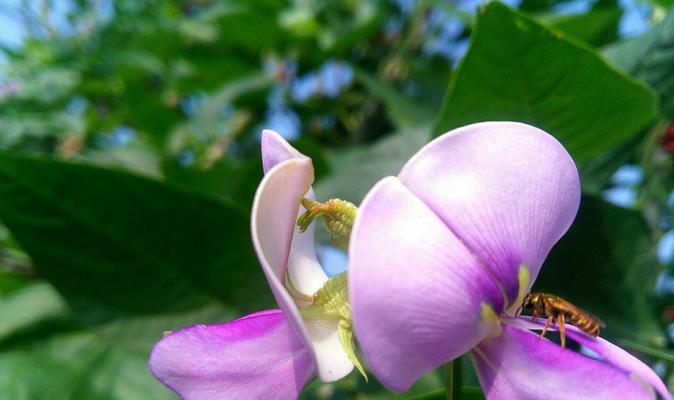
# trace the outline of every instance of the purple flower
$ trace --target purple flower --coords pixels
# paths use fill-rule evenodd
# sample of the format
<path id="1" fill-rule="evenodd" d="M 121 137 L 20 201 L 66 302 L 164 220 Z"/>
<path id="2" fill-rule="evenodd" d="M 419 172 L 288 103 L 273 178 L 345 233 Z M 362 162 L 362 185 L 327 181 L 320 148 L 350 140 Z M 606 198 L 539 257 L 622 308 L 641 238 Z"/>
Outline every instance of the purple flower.
<path id="1" fill-rule="evenodd" d="M 484 392 L 489 400 L 590 399 L 654 399 L 655 390 L 668 400 L 673 398 L 654 372 L 628 353 L 603 339 L 590 337 L 571 326 L 566 327 L 567 336 L 599 355 L 599 360 L 562 347 L 531 331 L 542 329 L 542 324 L 511 317 L 531 288 L 550 249 L 567 230 L 576 214 L 580 198 L 580 186 L 577 170 L 570 156 L 553 137 L 535 127 L 513 122 L 486 122 L 459 128 L 434 140 L 408 161 L 398 176 L 383 179 L 367 194 L 361 205 L 352 231 L 349 250 L 349 291 L 355 332 L 371 371 L 389 388 L 400 391 L 408 389 L 421 375 L 465 353 L 472 359 Z"/>
<path id="2" fill-rule="evenodd" d="M 329 279 L 315 257 L 313 225 L 301 235 L 295 226 L 301 199 L 305 197 L 312 198 L 311 185 L 315 177 L 311 160 L 294 149 L 276 132 L 264 131 L 262 137 L 262 156 L 265 175 L 257 190 L 252 211 L 251 226 L 253 243 L 265 275 L 280 309 L 258 312 L 224 324 L 191 326 L 171 333 L 157 343 L 150 357 L 150 370 L 159 380 L 186 399 L 288 399 L 297 397 L 304 385 L 316 374 L 324 382 L 335 381 L 347 375 L 354 367 L 343 347 L 338 332 L 338 319 L 302 318 L 299 311 Z"/>

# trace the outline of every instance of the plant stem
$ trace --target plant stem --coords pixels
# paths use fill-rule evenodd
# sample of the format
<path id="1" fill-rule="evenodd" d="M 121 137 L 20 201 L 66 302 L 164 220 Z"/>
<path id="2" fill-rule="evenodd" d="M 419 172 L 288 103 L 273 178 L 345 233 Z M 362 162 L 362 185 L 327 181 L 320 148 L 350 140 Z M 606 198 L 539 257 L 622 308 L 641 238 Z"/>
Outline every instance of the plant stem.
<path id="1" fill-rule="evenodd" d="M 462 372 L 462 367 L 461 360 L 462 359 L 458 358 L 450 362 L 445 365 L 446 396 L 447 400 L 461 400 Z"/>
<path id="2" fill-rule="evenodd" d="M 445 365 L 445 382 L 446 380 L 445 388 L 446 396 L 447 400 L 453 400 L 454 398 L 453 393 L 454 395 L 454 384 L 453 380 L 454 376 L 454 361 L 451 361 Z"/>

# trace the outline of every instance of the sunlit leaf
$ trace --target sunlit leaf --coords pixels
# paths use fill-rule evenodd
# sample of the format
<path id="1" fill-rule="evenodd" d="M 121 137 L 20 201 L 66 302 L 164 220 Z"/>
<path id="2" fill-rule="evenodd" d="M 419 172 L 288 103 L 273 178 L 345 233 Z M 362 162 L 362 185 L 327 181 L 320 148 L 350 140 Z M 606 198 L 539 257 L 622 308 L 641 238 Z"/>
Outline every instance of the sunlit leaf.
<path id="1" fill-rule="evenodd" d="M 558 138 L 577 161 L 593 156 L 617 144 L 635 134 L 654 118 L 656 98 L 648 88 L 612 68 L 597 54 L 589 48 L 544 27 L 523 14 L 516 12 L 497 2 L 492 2 L 481 10 L 471 46 L 457 73 L 453 76 L 443 108 L 438 117 L 434 131 L 435 136 L 468 123 L 492 120 L 512 120 L 530 123 L 551 133 Z"/>

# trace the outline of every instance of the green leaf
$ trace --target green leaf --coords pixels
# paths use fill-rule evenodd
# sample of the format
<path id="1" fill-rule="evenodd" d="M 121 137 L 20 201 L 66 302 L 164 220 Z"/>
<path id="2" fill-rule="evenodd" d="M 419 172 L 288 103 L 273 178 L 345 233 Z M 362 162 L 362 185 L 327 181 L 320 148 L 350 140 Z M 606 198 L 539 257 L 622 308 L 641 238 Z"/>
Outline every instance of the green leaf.
<path id="1" fill-rule="evenodd" d="M 231 318 L 231 313 L 227 313 L 222 306 L 212 306 L 187 313 L 118 319 L 85 332 L 75 322 L 74 317 L 54 288 L 44 282 L 35 282 L 0 300 L 0 399 L 63 399 L 67 398 L 106 399 L 161 399 L 174 398 L 148 372 L 147 361 L 152 346 L 161 338 L 164 331 L 178 328 L 198 322 L 205 323 Z"/>
<path id="2" fill-rule="evenodd" d="M 81 332 L 64 335 L 50 339 L 30 348 L 5 352 L 0 355 L 0 399 L 15 400 L 103 399 L 117 400 L 136 399 L 160 400 L 176 398 L 171 392 L 152 377 L 147 367 L 147 354 L 136 354 L 109 346 L 91 334 Z"/>
<path id="3" fill-rule="evenodd" d="M 42 282 L 38 283 L 32 283 L 5 296 L 0 299 L 0 345 L 4 345 L 10 340 L 54 330 L 60 328 L 70 328 L 75 326 L 71 313 L 58 293 L 47 283 Z"/>
<path id="4" fill-rule="evenodd" d="M 78 314 L 81 318 L 94 317 L 101 319 L 117 314 L 157 314 L 184 311 L 218 301 L 226 304 L 256 308 L 269 299 L 268 290 L 255 258 L 250 241 L 247 215 L 230 203 L 191 193 L 123 172 L 41 158 L 0 153 L 0 217 L 21 245 L 33 259 L 39 272 L 61 292 L 73 307 L 91 307 L 91 315 Z"/>
<path id="5" fill-rule="evenodd" d="M 148 354 L 153 345 L 162 338 L 164 332 L 177 330 L 190 325 L 199 324 L 220 323 L 234 319 L 241 315 L 220 303 L 213 303 L 184 312 L 165 313 L 149 315 L 140 315 L 117 318 L 109 322 L 92 327 L 90 331 L 94 333 L 108 344 L 134 352 Z"/>
<path id="6" fill-rule="evenodd" d="M 664 342 L 651 299 L 644 295 L 644 289 L 653 287 L 658 270 L 653 267 L 657 264 L 652 253 L 650 232 L 644 219 L 639 212 L 614 206 L 594 197 L 584 196 L 581 201 L 581 207 L 574 223 L 570 229 L 555 246 L 546 261 L 534 286 L 534 290 L 557 294 L 574 304 L 588 310 L 604 321 L 608 327 L 601 334 L 611 338 L 621 337 L 658 347 Z"/>
<path id="7" fill-rule="evenodd" d="M 428 131 L 423 128 L 417 128 L 390 135 L 369 146 L 361 146 L 335 153 L 328 160 L 332 174 L 317 183 L 316 190 L 319 199 L 341 198 L 352 202 L 358 205 L 368 190 L 378 181 L 386 176 L 398 174 L 404 163 L 426 143 L 428 138 Z"/>
<path id="8" fill-rule="evenodd" d="M 44 282 L 34 282 L 0 300 L 0 345 L 2 349 L 0 356 L 0 399 L 29 400 L 79 398 L 104 399 L 164 399 L 171 398 L 170 392 L 164 388 L 148 373 L 147 360 L 152 343 L 162 336 L 153 321 L 146 319 L 144 326 L 145 331 L 138 329 L 135 334 L 147 335 L 154 330 L 154 340 L 140 348 L 130 348 L 114 347 L 93 333 L 81 331 L 74 321 L 74 317 L 54 288 Z M 116 328 L 117 333 L 125 332 Z M 120 325 L 119 319 L 115 324 Z"/>
<path id="9" fill-rule="evenodd" d="M 523 14 L 516 12 L 497 2 L 493 2 L 481 9 L 470 49 L 451 81 L 445 103 L 439 115 L 433 132 L 435 136 L 457 127 L 476 122 L 492 120 L 512 120 L 526 122 L 544 129 L 557 137 L 577 161 L 596 155 L 635 134 L 654 118 L 657 99 L 647 87 L 613 69 L 594 51 L 556 31 L 549 30 Z"/>
<path id="10" fill-rule="evenodd" d="M 542 18 L 542 21 L 551 27 L 577 39 L 594 46 L 600 46 L 615 41 L 617 38 L 618 25 L 622 13 L 619 7 L 597 7 L 586 13 L 565 15 L 553 14 L 546 18 Z"/>
<path id="11" fill-rule="evenodd" d="M 661 97 L 662 110 L 670 119 L 674 118 L 674 10 L 672 10 L 663 20 L 641 36 L 613 45 L 605 49 L 603 53 L 608 60 L 624 71 L 647 83 L 658 91 Z"/>
<path id="12" fill-rule="evenodd" d="M 431 111 L 399 92 L 387 82 L 382 81 L 363 70 L 359 70 L 356 74 L 356 79 L 360 81 L 370 93 L 377 97 L 385 105 L 389 117 L 397 127 L 402 129 L 427 126 L 431 124 L 433 116 Z"/>
<path id="13" fill-rule="evenodd" d="M 20 275 L 13 271 L 9 269 L 5 269 L 5 266 L 0 264 L 0 301 L 9 294 L 27 285 L 30 281 L 27 277 Z"/>
<path id="14" fill-rule="evenodd" d="M 589 194 L 598 194 L 608 185 L 611 178 L 618 168 L 634 160 L 640 143 L 643 139 L 643 135 L 637 135 L 599 155 L 578 163 L 578 168 L 581 179 L 581 185 L 584 193 Z"/>

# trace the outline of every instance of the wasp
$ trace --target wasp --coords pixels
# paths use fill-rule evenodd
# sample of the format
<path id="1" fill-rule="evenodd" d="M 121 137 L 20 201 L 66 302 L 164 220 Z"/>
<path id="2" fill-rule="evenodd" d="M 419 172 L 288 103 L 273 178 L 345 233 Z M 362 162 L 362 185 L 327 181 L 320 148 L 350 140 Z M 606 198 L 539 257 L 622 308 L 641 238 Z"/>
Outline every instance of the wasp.
<path id="1" fill-rule="evenodd" d="M 595 337 L 599 334 L 600 328 L 605 328 L 605 324 L 598 318 L 589 312 L 584 310 L 557 296 L 550 294 L 537 292 L 533 292 L 525 296 L 521 308 L 531 307 L 532 311 L 532 320 L 536 321 L 540 315 L 547 318 L 541 337 L 545 335 L 553 320 L 559 329 L 562 349 L 565 347 L 565 322 L 575 325 L 588 335 Z"/>

